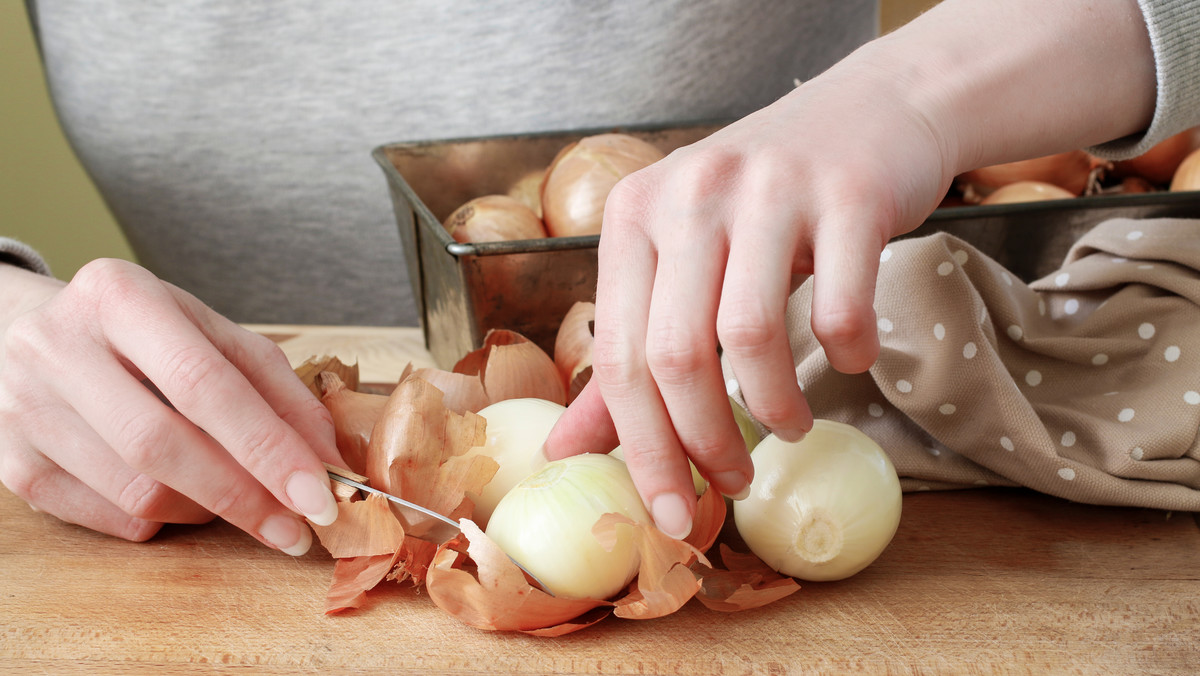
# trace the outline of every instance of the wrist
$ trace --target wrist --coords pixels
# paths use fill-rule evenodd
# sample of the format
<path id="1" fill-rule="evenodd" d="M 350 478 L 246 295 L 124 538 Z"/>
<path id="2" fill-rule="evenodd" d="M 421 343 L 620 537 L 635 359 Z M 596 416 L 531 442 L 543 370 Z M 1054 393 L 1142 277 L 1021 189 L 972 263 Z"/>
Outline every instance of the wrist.
<path id="1" fill-rule="evenodd" d="M 0 263 L 0 334 L 6 333 L 10 325 L 15 318 L 37 307 L 58 293 L 66 285 L 62 281 L 12 264 Z"/>
<path id="2" fill-rule="evenodd" d="M 998 3 L 971 0 L 946 0 L 898 30 L 866 45 L 849 58 L 877 71 L 880 82 L 899 90 L 900 99 L 927 123 L 943 152 L 945 167 L 955 174 L 982 166 L 1090 146 L 1144 130 L 1153 116 L 1156 91 L 1154 58 L 1142 14 L 1135 0 L 1101 3 L 1079 3 L 1072 0 L 1014 0 Z"/>

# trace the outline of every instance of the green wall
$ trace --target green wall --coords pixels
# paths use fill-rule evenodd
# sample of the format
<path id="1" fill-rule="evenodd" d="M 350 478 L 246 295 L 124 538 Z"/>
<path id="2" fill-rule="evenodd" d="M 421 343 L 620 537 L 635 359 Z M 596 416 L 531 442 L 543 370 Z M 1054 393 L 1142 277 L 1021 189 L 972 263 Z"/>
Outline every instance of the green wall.
<path id="1" fill-rule="evenodd" d="M 15 0 L 0 0 L 0 82 L 4 85 L 0 99 L 0 234 L 21 240 L 40 250 L 58 277 L 69 278 L 87 261 L 100 257 L 135 259 L 123 236 L 64 138 L 47 95 L 40 63 L 23 2 Z"/>

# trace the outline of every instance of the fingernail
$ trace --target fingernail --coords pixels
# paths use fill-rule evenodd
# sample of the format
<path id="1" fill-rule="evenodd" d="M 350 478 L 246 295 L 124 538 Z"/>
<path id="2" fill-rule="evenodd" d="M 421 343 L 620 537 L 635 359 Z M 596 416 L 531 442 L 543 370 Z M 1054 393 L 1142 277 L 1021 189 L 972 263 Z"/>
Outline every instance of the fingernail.
<path id="1" fill-rule="evenodd" d="M 742 500 L 749 496 L 750 488 L 750 484 L 743 473 L 735 470 L 714 473 L 710 478 L 711 481 L 723 495 L 728 496 L 734 500 Z"/>
<path id="2" fill-rule="evenodd" d="M 779 429 L 773 430 L 776 437 L 784 441 L 793 443 L 798 442 L 804 439 L 807 434 L 801 430 Z"/>
<path id="3" fill-rule="evenodd" d="M 299 472 L 291 476 L 285 485 L 285 491 L 295 508 L 302 513 L 315 524 L 324 526 L 332 524 L 338 515 L 337 503 L 331 491 L 328 479 L 319 479 L 309 474 Z"/>
<path id="4" fill-rule="evenodd" d="M 259 530 L 261 537 L 276 547 L 281 551 L 292 556 L 302 556 L 308 551 L 312 543 L 312 535 L 308 527 L 297 519 L 286 515 L 278 514 L 269 517 L 263 522 Z"/>
<path id="5" fill-rule="evenodd" d="M 658 528 L 667 535 L 676 539 L 681 539 L 687 536 L 692 528 L 692 517 L 687 503 L 682 496 L 672 493 L 664 493 L 653 498 L 650 507 L 651 514 Z"/>

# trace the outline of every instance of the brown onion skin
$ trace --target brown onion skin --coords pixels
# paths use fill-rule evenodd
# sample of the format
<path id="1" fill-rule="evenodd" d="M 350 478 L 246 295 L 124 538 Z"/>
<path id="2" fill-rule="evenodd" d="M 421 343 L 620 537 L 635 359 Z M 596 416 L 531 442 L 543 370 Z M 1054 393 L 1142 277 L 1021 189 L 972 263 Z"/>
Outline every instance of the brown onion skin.
<path id="1" fill-rule="evenodd" d="M 535 239 L 547 237 L 543 223 L 531 209 L 520 201 L 506 195 L 485 195 L 471 200 L 459 207 L 444 221 L 444 226 L 455 240 L 463 243 L 472 242 L 503 241 Z"/>
<path id="2" fill-rule="evenodd" d="M 997 188 L 1019 181 L 1037 181 L 1056 185 L 1076 195 L 1081 195 L 1087 189 L 1093 170 L 1104 165 L 1103 161 L 1082 150 L 1074 150 L 1036 158 L 988 166 L 966 172 L 959 176 L 959 182 L 974 186 L 979 193 L 987 194 Z"/>
<path id="3" fill-rule="evenodd" d="M 1071 199 L 1078 196 L 1059 186 L 1049 183 L 1037 181 L 1018 181 L 998 188 L 979 203 L 983 205 L 1018 203 L 1062 199 Z"/>
<path id="4" fill-rule="evenodd" d="M 1170 183 L 1175 173 L 1185 158 L 1198 147 L 1196 129 L 1190 129 L 1170 137 L 1157 144 L 1144 154 L 1131 159 L 1116 162 L 1114 166 L 1114 175 L 1118 177 L 1140 177 L 1156 185 L 1166 185 Z"/>
<path id="5" fill-rule="evenodd" d="M 610 191 L 621 179 L 663 158 L 663 152 L 656 147 L 635 137 L 624 134 L 610 133 L 587 137 L 560 150 L 548 169 L 541 190 L 543 216 L 548 234 L 553 237 L 591 235 L 600 233 L 605 201 Z"/>

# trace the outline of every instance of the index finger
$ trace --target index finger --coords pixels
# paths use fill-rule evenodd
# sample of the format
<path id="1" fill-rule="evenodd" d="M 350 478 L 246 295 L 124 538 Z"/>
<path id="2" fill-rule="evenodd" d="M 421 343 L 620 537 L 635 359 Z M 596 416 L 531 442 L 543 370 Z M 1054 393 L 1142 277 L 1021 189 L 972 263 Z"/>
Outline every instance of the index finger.
<path id="1" fill-rule="evenodd" d="M 249 334 L 232 336 L 229 326 L 220 321 L 201 322 L 214 337 L 210 338 L 172 298 L 158 298 L 166 312 L 132 317 L 122 308 L 105 333 L 113 350 L 121 354 L 154 383 L 175 409 L 207 433 L 282 504 L 320 524 L 329 524 L 336 518 L 337 508 L 320 455 L 298 431 L 280 417 L 261 392 L 226 354 L 231 355 L 236 362 L 266 364 L 286 359 L 267 339 Z M 276 399 L 290 397 L 286 378 L 265 386 L 266 395 Z M 316 416 L 320 403 L 311 397 L 310 411 Z M 217 348 L 224 344 L 226 353 Z"/>

